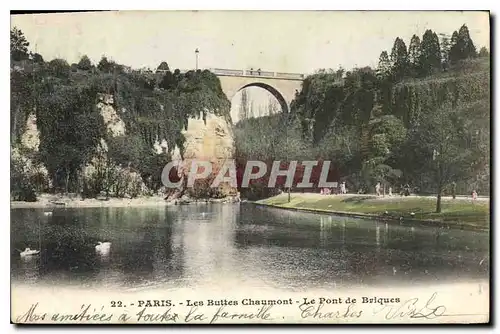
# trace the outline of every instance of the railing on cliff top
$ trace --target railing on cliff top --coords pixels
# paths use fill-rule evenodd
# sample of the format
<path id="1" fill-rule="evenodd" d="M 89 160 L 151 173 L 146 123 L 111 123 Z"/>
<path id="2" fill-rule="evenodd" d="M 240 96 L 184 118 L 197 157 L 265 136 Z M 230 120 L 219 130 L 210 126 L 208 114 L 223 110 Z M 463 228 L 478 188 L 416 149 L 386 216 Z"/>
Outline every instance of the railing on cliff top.
<path id="1" fill-rule="evenodd" d="M 228 69 L 212 68 L 208 70 L 217 75 L 232 76 L 241 76 L 258 77 L 273 78 L 277 79 L 298 80 L 304 80 L 305 74 L 294 73 L 276 72 L 264 71 L 251 69 L 249 70 L 238 70 Z"/>

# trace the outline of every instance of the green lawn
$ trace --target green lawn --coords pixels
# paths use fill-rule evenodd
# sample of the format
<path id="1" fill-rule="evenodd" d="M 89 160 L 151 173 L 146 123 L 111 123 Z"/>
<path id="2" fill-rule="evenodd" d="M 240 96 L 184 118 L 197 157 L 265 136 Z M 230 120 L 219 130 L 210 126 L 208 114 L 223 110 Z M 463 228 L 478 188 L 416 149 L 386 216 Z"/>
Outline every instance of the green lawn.
<path id="1" fill-rule="evenodd" d="M 442 199 L 442 213 L 435 213 L 436 205 L 436 198 L 428 197 L 402 197 L 398 196 L 379 198 L 372 196 L 357 195 L 345 196 L 310 194 L 291 194 L 291 203 L 288 203 L 288 194 L 281 194 L 281 195 L 258 201 L 257 203 L 287 208 L 356 213 L 383 215 L 387 211 L 389 216 L 394 217 L 401 217 L 425 220 L 437 220 L 449 223 L 455 222 L 460 224 L 471 225 L 478 227 L 489 228 L 489 200 L 478 200 L 474 202 L 470 199 L 456 199 L 454 200 L 446 198 Z M 409 214 L 412 212 L 415 214 L 413 217 Z"/>

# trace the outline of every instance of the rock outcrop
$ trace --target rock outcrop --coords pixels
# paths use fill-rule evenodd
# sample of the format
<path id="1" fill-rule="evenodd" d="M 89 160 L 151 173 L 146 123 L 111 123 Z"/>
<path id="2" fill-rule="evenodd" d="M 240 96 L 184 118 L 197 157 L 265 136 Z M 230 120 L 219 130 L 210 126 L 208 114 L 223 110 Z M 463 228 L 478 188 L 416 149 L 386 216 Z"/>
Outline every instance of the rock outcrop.
<path id="1" fill-rule="evenodd" d="M 217 189 L 207 189 L 210 185 L 217 174 L 226 161 L 234 158 L 234 137 L 231 125 L 223 117 L 217 116 L 211 113 L 207 113 L 206 119 L 189 119 L 187 129 L 184 133 L 185 138 L 184 153 L 184 166 L 189 168 L 193 160 L 209 161 L 212 165 L 212 174 L 205 180 L 200 180 L 193 189 L 187 189 L 192 196 L 201 196 L 220 197 L 233 196 L 237 194 L 237 189 L 226 183 L 221 183 Z M 189 171 L 185 169 L 185 174 Z M 208 194 L 204 193 L 208 190 Z"/>
<path id="2" fill-rule="evenodd" d="M 119 116 L 116 111 L 114 107 L 114 99 L 113 95 L 109 94 L 99 94 L 97 107 L 100 112 L 106 126 L 109 131 L 113 137 L 120 136 L 125 134 L 125 124 Z"/>
<path id="3" fill-rule="evenodd" d="M 11 148 L 11 180 L 14 182 L 25 182 L 27 187 L 34 183 L 38 185 L 37 189 L 31 189 L 35 192 L 43 192 L 52 186 L 50 178 L 46 166 L 35 158 L 39 150 L 40 140 L 40 135 L 37 127 L 36 116 L 33 112 L 27 118 L 26 128 L 21 137 L 21 146 Z"/>
<path id="4" fill-rule="evenodd" d="M 21 145 L 26 148 L 34 151 L 38 152 L 40 141 L 40 135 L 37 126 L 37 119 L 35 113 L 30 113 L 27 119 L 26 128 L 25 132 L 21 135 Z"/>
<path id="5" fill-rule="evenodd" d="M 212 164 L 212 174 L 205 179 L 196 181 L 194 188 L 182 189 L 181 193 L 187 192 L 190 197 L 220 197 L 233 196 L 237 195 L 237 189 L 232 187 L 227 183 L 221 183 L 217 189 L 210 189 L 210 185 L 223 164 L 228 160 L 234 158 L 234 137 L 231 124 L 225 119 L 212 113 L 207 113 L 205 120 L 201 117 L 198 119 L 192 118 L 188 119 L 188 124 L 187 129 L 182 132 L 185 138 L 182 159 L 180 154 L 180 150 L 176 147 L 172 150 L 172 160 L 182 160 L 182 169 L 180 173 L 187 179 L 192 160 L 207 161 Z M 159 153 L 169 149 L 165 139 L 155 141 L 155 151 Z M 180 193 L 173 193 L 169 198 L 175 198 L 181 195 Z"/>
<path id="6" fill-rule="evenodd" d="M 222 183 L 217 189 L 209 189 L 209 186 L 224 163 L 229 159 L 233 159 L 234 153 L 234 140 L 232 126 L 225 118 L 209 112 L 204 119 L 189 118 L 187 129 L 182 132 L 185 138 L 185 147 L 169 149 L 166 138 L 158 138 L 152 148 L 157 154 L 169 152 L 174 160 L 182 160 L 185 167 L 182 171 L 186 178 L 193 159 L 212 162 L 212 174 L 205 180 L 201 180 L 194 186 L 199 190 L 187 189 L 181 192 L 191 197 L 224 197 L 237 195 L 237 189 L 226 183 Z M 109 195 L 113 196 L 118 191 L 129 196 L 145 195 L 148 191 L 139 173 L 127 167 L 115 165 L 107 156 L 108 147 L 105 139 L 101 139 L 96 156 L 83 169 L 83 186 L 105 181 L 95 180 L 112 175 L 116 182 L 129 184 L 117 190 L 120 186 L 112 186 Z M 97 106 L 106 126 L 109 136 L 114 137 L 126 135 L 126 129 L 125 124 L 115 109 L 113 96 L 109 94 L 99 94 Z M 28 116 L 26 129 L 21 138 L 22 147 L 32 151 L 39 151 L 40 139 L 35 113 Z M 22 172 L 31 175 L 42 175 L 49 180 L 47 169 L 43 165 L 33 162 L 17 150 L 12 153 L 13 158 L 20 166 L 24 165 Z M 199 188 L 203 188 L 200 193 Z"/>

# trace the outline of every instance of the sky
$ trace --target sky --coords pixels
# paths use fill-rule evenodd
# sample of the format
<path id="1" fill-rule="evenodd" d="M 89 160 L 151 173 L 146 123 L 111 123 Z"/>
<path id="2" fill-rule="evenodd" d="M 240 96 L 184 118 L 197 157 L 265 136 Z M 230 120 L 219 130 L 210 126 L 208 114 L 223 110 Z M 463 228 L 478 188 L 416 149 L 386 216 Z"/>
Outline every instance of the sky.
<path id="1" fill-rule="evenodd" d="M 164 60 L 171 68 L 190 69 L 196 67 L 195 49 L 199 48 L 199 68 L 226 68 L 237 69 L 260 68 L 264 70 L 310 74 L 323 67 L 336 69 L 340 66 L 348 70 L 358 66 L 376 66 L 381 50 L 390 51 L 396 37 L 402 37 L 408 47 L 412 34 L 422 35 L 426 29 L 449 34 L 465 23 L 477 48 L 489 45 L 489 12 L 447 12 L 401 11 L 385 12 L 283 11 L 122 11 L 118 12 L 103 12 L 11 15 L 11 26 L 16 26 L 24 32 L 32 50 L 41 54 L 46 61 L 55 58 L 65 58 L 69 63 L 76 62 L 84 54 L 88 55 L 94 62 L 98 62 L 102 55 L 134 68 L 146 67 L 155 68 Z"/>

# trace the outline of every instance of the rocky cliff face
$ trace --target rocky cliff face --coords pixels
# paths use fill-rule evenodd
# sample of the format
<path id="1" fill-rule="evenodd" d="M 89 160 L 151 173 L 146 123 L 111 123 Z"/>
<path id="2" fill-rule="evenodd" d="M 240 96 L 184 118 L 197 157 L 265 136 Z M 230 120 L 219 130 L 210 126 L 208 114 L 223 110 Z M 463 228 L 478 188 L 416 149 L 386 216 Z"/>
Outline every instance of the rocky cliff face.
<path id="1" fill-rule="evenodd" d="M 234 138 L 231 124 L 222 117 L 217 116 L 208 112 L 204 121 L 203 118 L 196 119 L 192 118 L 188 120 L 187 130 L 182 131 L 185 138 L 184 148 L 177 147 L 169 148 L 165 138 L 157 138 L 152 148 L 158 155 L 164 152 L 170 152 L 173 160 L 183 160 L 185 166 L 190 166 L 193 160 L 200 160 L 212 162 L 212 170 L 214 175 L 209 176 L 207 180 L 213 180 L 215 174 L 227 159 L 232 159 L 234 155 Z M 116 111 L 113 106 L 113 96 L 103 94 L 99 96 L 98 107 L 111 136 L 115 136 L 126 135 L 126 131 L 125 124 Z M 236 189 L 234 189 L 227 184 L 221 184 L 216 192 L 218 196 L 224 196 L 236 194 Z M 137 186 L 141 189 L 141 193 L 145 192 L 143 183 L 139 176 L 131 172 L 129 176 L 134 180 L 134 190 Z M 102 149 L 106 151 L 106 143 L 101 143 Z M 188 192 L 194 196 L 198 195 L 188 188 Z M 94 171 L 96 166 L 89 167 L 89 172 Z M 187 178 L 188 170 L 183 171 Z M 126 172 L 120 171 L 120 175 Z M 95 161 L 93 165 L 99 162 Z"/>
<path id="2" fill-rule="evenodd" d="M 28 117 L 25 130 L 21 137 L 21 143 L 20 147 L 13 147 L 11 150 L 11 181 L 17 183 L 25 183 L 24 190 L 30 192 L 34 196 L 29 200 L 36 200 L 35 192 L 43 192 L 51 187 L 51 180 L 49 176 L 47 168 L 38 159 L 33 158 L 39 150 L 40 136 L 37 126 L 35 113 L 31 113 Z M 13 200 L 26 200 L 26 194 L 18 194 L 12 197 Z M 38 184 L 38 189 L 29 189 L 31 184 Z M 23 188 L 20 184 L 16 186 Z"/>
<path id="3" fill-rule="evenodd" d="M 207 196 L 214 197 L 223 197 L 237 194 L 237 190 L 229 185 L 222 183 L 216 190 L 209 190 L 208 187 L 225 161 L 234 157 L 234 137 L 231 124 L 224 118 L 208 112 L 205 121 L 201 116 L 199 119 L 193 118 L 188 119 L 188 124 L 187 129 L 182 132 L 185 138 L 185 142 L 182 151 L 176 146 L 170 152 L 172 156 L 172 160 L 182 161 L 183 169 L 179 172 L 187 179 L 192 160 L 207 161 L 212 164 L 212 174 L 205 179 L 195 182 L 195 189 L 183 189 L 182 193 L 187 191 L 188 194 L 195 197 L 203 197 Z M 154 145 L 154 149 L 157 154 L 168 151 L 168 145 L 165 139 L 157 139 Z M 165 191 L 175 197 L 181 193 L 177 192 L 173 194 L 167 190 Z"/>
<path id="4" fill-rule="evenodd" d="M 169 150 L 173 160 L 183 160 L 186 166 L 190 166 L 193 160 L 211 161 L 213 174 L 206 179 L 211 182 L 220 168 L 226 160 L 234 158 L 234 138 L 231 124 L 224 119 L 211 113 L 207 113 L 206 119 L 201 118 L 197 119 L 192 118 L 188 120 L 187 130 L 182 131 L 185 138 L 185 143 L 183 148 L 176 147 L 169 149 L 165 138 L 158 138 L 152 148 L 158 155 Z M 112 168 L 114 172 L 122 178 L 130 181 L 132 186 L 131 192 L 143 194 L 148 192 L 139 174 L 126 168 L 115 166 L 110 166 L 106 160 L 107 144 L 103 138 L 98 148 L 97 156 L 83 170 L 84 179 L 89 180 L 104 168 Z M 99 94 L 97 106 L 107 128 L 109 134 L 113 137 L 126 135 L 126 126 L 114 108 L 113 96 L 108 94 Z M 40 143 L 39 132 L 37 128 L 36 117 L 33 113 L 28 117 L 26 130 L 23 134 L 21 140 L 22 146 L 37 152 Z M 226 184 L 222 184 L 217 191 L 219 197 L 236 194 L 236 190 Z M 30 174 L 34 173 L 34 166 L 44 175 L 48 177 L 47 168 L 23 161 L 30 166 Z M 16 150 L 15 155 L 17 160 L 22 158 Z M 183 171 L 187 177 L 188 169 Z M 191 195 L 196 196 L 192 191 L 188 190 Z"/>
<path id="5" fill-rule="evenodd" d="M 109 131 L 113 137 L 119 136 L 125 134 L 125 124 L 119 116 L 113 106 L 114 100 L 113 95 L 107 94 L 99 94 L 97 107 L 100 112 L 106 126 Z"/>
<path id="6" fill-rule="evenodd" d="M 228 159 L 233 159 L 235 150 L 234 143 L 234 137 L 231 125 L 222 117 L 209 113 L 205 121 L 202 119 L 189 119 L 188 124 L 187 131 L 184 131 L 185 140 L 184 151 L 184 158 L 185 166 L 191 166 L 192 160 L 200 160 L 212 162 L 212 174 L 206 180 L 206 182 L 200 181 L 199 186 L 203 189 L 188 189 L 189 193 L 194 196 L 201 195 L 205 195 L 206 189 L 211 183 L 222 166 Z M 223 197 L 230 195 L 236 195 L 237 189 L 232 187 L 227 183 L 221 183 L 217 189 L 208 192 L 210 196 Z"/>
<path id="7" fill-rule="evenodd" d="M 184 159 L 193 159 L 206 160 L 215 163 L 228 159 L 232 159 L 234 152 L 234 139 L 231 125 L 221 117 L 211 114 L 207 114 L 206 121 L 202 119 L 189 119 L 187 130 L 183 132 L 186 140 L 184 147 Z"/>
<path id="8" fill-rule="evenodd" d="M 25 132 L 21 135 L 21 145 L 24 147 L 34 151 L 38 151 L 40 142 L 40 134 L 37 128 L 36 115 L 33 113 L 28 116 Z"/>

